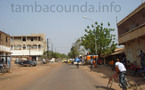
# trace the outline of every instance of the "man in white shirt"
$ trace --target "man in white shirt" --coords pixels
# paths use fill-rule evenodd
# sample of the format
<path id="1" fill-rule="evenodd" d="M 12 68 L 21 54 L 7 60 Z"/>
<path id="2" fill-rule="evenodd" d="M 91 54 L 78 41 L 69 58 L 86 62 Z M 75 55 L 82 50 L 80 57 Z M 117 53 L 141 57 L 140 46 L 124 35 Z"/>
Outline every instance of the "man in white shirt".
<path id="1" fill-rule="evenodd" d="M 123 90 L 126 90 L 126 84 L 124 82 L 125 75 L 126 71 L 126 69 L 123 63 L 122 63 L 117 60 L 117 63 L 116 61 L 115 66 L 118 68 L 119 72 L 119 81 L 122 85 L 123 86 Z"/>

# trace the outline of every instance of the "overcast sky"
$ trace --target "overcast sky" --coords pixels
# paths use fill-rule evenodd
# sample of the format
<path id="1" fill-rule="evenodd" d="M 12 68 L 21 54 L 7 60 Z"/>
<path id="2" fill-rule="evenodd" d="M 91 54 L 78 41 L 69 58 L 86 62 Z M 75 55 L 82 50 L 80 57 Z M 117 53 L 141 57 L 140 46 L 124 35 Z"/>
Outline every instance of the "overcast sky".
<path id="1" fill-rule="evenodd" d="M 58 52 L 67 54 L 69 52 L 72 45 L 76 40 L 85 34 L 85 28 L 89 25 L 93 24 L 93 21 L 97 21 L 99 23 L 103 22 L 106 26 L 108 21 L 109 22 L 110 22 L 112 28 L 115 28 L 114 34 L 117 34 L 116 19 L 116 15 L 118 23 L 121 20 L 135 9 L 141 4 L 142 0 L 0 0 L 0 30 L 5 32 L 11 35 L 28 35 L 32 33 L 45 33 L 46 37 L 47 38 L 48 38 L 50 43 L 53 43 L 54 49 Z M 86 16 L 91 19 L 84 19 L 83 16 Z M 117 38 L 116 41 L 118 40 Z"/>

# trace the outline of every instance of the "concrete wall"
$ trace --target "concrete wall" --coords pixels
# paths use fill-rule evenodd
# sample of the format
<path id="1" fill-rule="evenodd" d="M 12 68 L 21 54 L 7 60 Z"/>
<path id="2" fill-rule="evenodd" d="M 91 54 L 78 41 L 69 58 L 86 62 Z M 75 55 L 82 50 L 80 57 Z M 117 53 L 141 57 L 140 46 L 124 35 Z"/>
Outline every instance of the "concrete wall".
<path id="1" fill-rule="evenodd" d="M 1 45 L 5 46 L 10 47 L 10 35 L 7 34 L 1 31 L 0 32 L 0 45 Z"/>
<path id="2" fill-rule="evenodd" d="M 145 38 L 138 38 L 140 39 L 136 39 L 132 41 L 125 43 L 125 53 L 128 61 L 129 60 L 132 62 L 136 61 L 138 63 L 136 64 L 140 66 L 140 60 L 139 53 L 140 55 L 140 50 L 144 50 L 142 51 L 145 52 Z"/>

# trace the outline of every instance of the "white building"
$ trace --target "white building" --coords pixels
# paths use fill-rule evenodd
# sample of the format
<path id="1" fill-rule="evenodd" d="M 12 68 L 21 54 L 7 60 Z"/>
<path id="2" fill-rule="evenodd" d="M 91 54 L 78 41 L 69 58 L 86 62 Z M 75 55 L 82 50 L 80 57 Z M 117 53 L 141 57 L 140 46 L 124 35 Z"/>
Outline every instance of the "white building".
<path id="1" fill-rule="evenodd" d="M 39 60 L 39 59 L 47 49 L 46 47 L 45 34 L 30 34 L 32 35 L 20 36 L 11 36 L 11 50 L 12 54 L 11 55 L 13 59 L 21 58 L 25 58 L 26 59 L 30 57 L 32 57 L 33 60 Z"/>

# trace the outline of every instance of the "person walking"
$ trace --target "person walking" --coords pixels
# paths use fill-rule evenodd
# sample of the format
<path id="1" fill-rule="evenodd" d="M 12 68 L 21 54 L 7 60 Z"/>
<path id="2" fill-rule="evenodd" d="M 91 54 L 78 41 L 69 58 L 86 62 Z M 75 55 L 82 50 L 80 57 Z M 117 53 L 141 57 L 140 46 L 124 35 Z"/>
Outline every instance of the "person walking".
<path id="1" fill-rule="evenodd" d="M 123 86 L 123 90 L 127 90 L 126 85 L 124 82 L 125 75 L 126 73 L 126 69 L 123 63 L 119 62 L 119 59 L 117 59 L 115 65 L 116 69 L 116 73 L 120 74 L 119 75 L 119 81 L 122 85 Z"/>
<path id="2" fill-rule="evenodd" d="M 78 57 L 76 57 L 75 62 L 77 62 L 76 66 L 77 64 L 77 68 L 79 68 L 79 64 L 80 60 Z"/>
<path id="3" fill-rule="evenodd" d="M 11 57 L 8 57 L 7 61 L 8 59 L 7 63 L 9 70 L 11 67 Z"/>
<path id="4" fill-rule="evenodd" d="M 141 49 L 140 53 L 139 57 L 140 57 L 141 64 L 141 68 L 144 69 L 145 68 L 144 65 L 144 59 L 145 57 L 143 51 Z"/>
<path id="5" fill-rule="evenodd" d="M 46 64 L 46 60 L 47 59 L 43 58 L 43 64 Z"/>
<path id="6" fill-rule="evenodd" d="M 93 69 L 93 57 L 91 55 L 90 64 L 91 64 L 90 68 L 91 72 Z"/>
<path id="7" fill-rule="evenodd" d="M 122 60 L 122 62 L 125 66 L 127 69 L 127 61 L 126 56 L 125 54 Z"/>

